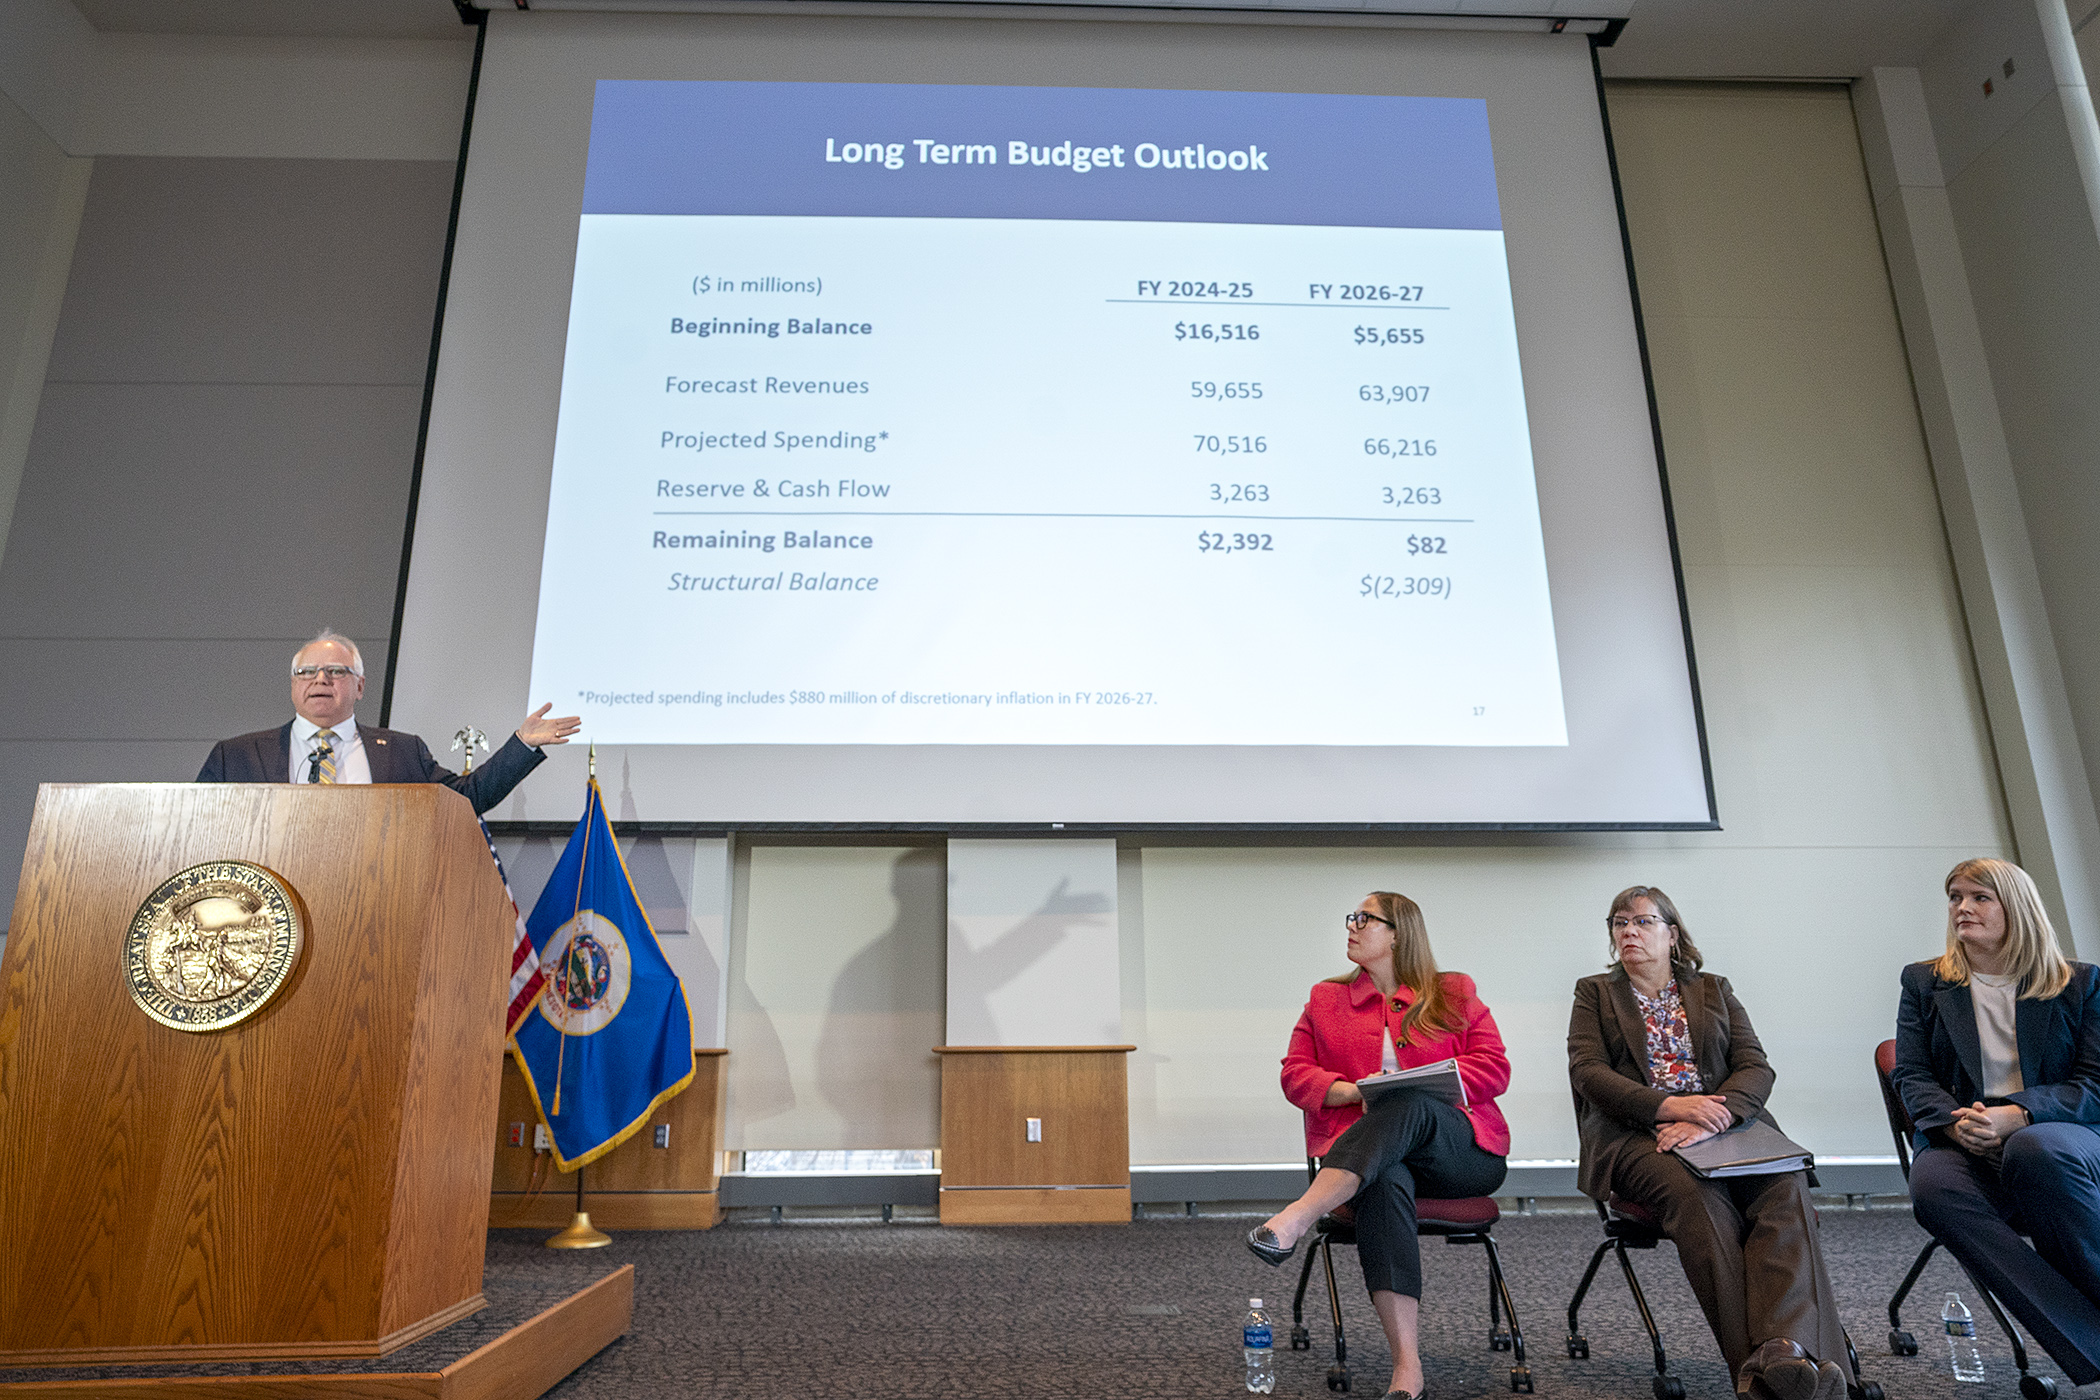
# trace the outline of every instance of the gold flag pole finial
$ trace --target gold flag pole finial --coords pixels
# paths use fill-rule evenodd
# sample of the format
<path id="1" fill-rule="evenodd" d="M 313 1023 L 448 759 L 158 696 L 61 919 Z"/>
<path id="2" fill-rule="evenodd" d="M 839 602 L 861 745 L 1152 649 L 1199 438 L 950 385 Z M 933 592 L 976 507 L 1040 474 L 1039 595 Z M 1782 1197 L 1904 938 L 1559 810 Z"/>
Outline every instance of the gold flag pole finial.
<path id="1" fill-rule="evenodd" d="M 594 741 L 588 745 L 588 758 L 589 776 L 594 782 L 596 771 L 595 745 Z"/>

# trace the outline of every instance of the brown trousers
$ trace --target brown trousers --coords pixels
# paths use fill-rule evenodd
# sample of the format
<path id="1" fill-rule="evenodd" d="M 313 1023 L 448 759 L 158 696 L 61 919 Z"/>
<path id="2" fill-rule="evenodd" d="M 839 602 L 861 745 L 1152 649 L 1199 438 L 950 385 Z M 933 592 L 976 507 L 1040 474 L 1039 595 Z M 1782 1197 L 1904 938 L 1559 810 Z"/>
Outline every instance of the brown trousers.
<path id="1" fill-rule="evenodd" d="M 1707 1180 L 1692 1173 L 1675 1154 L 1656 1152 L 1651 1142 L 1638 1137 L 1626 1140 L 1611 1175 L 1614 1192 L 1657 1211 L 1733 1376 L 1759 1343 L 1777 1337 L 1791 1338 L 1815 1358 L 1846 1367 L 1845 1336 L 1837 1302 L 1820 1249 L 1818 1225 L 1803 1172 Z"/>

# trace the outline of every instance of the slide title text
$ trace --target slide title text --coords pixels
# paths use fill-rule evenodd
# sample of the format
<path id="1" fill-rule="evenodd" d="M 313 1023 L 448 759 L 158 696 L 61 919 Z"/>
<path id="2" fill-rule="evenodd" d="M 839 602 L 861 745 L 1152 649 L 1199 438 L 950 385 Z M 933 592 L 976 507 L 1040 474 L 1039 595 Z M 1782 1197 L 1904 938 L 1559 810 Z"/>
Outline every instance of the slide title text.
<path id="1" fill-rule="evenodd" d="M 1105 146 L 1075 145 L 1070 139 L 1053 146 L 1036 146 L 1020 139 L 1004 143 L 1004 165 L 1062 168 L 1082 174 L 1092 170 L 1125 168 L 1239 172 L 1267 172 L 1270 153 L 1254 145 L 1226 150 L 1199 144 L 1169 148 L 1147 141 L 1127 149 L 1118 143 Z M 907 147 L 916 150 L 916 164 L 996 167 L 1002 163 L 999 143 L 941 143 L 925 137 L 904 141 L 838 142 L 836 138 L 825 138 L 825 161 L 900 171 L 907 165 Z"/>

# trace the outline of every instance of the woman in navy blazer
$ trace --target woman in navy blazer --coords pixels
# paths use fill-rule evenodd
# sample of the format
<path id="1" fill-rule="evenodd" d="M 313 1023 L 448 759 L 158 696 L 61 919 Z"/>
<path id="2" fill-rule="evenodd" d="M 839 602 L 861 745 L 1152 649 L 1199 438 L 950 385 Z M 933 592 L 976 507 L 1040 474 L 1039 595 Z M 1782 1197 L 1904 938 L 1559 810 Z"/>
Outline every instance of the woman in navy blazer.
<path id="1" fill-rule="evenodd" d="M 2032 879 L 2016 865 L 1978 858 L 1958 864 L 1945 881 L 1949 912 L 1946 952 L 1903 970 L 1893 1081 L 1917 1130 L 1910 1186 L 1916 1218 L 2006 1306 L 2078 1386 L 2100 1380 L 2100 968 L 2065 959 Z"/>

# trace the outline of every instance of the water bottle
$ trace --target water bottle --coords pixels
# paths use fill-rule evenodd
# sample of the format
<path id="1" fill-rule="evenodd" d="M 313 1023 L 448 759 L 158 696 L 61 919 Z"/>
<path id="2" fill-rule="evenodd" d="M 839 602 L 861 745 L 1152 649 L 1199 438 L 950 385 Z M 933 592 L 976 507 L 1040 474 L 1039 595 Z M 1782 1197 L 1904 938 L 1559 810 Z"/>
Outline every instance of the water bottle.
<path id="1" fill-rule="evenodd" d="M 1973 1318 L 1957 1292 L 1949 1291 L 1941 1315 L 1947 1339 L 1954 1378 L 1959 1382 L 1982 1382 L 1985 1378 L 1984 1366 L 1976 1344 L 1976 1333 Z"/>
<path id="2" fill-rule="evenodd" d="M 1246 1374 L 1246 1387 L 1249 1392 L 1268 1394 L 1274 1391 L 1276 1380 L 1273 1351 L 1273 1332 L 1270 1318 L 1263 1309 L 1262 1298 L 1249 1298 L 1249 1310 L 1243 1322 L 1243 1346 Z"/>

